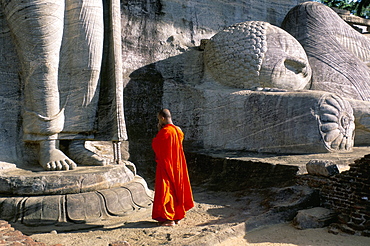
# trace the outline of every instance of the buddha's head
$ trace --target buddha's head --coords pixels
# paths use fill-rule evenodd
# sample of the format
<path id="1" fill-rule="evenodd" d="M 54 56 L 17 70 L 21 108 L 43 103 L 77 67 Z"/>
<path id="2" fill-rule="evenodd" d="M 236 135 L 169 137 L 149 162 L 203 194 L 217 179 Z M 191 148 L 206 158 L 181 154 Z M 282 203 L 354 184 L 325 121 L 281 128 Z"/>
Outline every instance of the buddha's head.
<path id="1" fill-rule="evenodd" d="M 309 83 L 311 76 L 311 71 L 305 51 L 296 39 L 283 30 L 266 22 L 258 21 L 248 21 L 231 26 L 213 36 L 205 46 L 204 55 L 206 70 L 217 81 L 222 84 L 233 87 L 247 89 L 251 89 L 257 87 L 266 87 L 293 90 L 303 89 Z"/>

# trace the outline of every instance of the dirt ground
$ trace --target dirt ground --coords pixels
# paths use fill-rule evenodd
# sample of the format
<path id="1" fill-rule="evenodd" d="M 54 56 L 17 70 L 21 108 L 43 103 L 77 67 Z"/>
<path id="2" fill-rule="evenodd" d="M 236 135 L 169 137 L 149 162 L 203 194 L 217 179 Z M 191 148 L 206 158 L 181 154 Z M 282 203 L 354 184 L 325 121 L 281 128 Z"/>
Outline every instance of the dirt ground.
<path id="1" fill-rule="evenodd" d="M 179 225 L 172 227 L 160 227 L 150 218 L 150 210 L 144 211 L 128 221 L 121 221 L 109 226 L 94 229 L 65 232 L 58 232 L 58 227 L 50 228 L 50 232 L 30 235 L 34 240 L 48 244 L 61 244 L 67 246 L 105 246 L 118 241 L 126 241 L 132 246 L 173 245 L 212 245 L 229 246 L 250 245 L 261 246 L 280 245 L 289 246 L 293 245 L 306 246 L 365 246 L 370 245 L 370 238 L 340 233 L 336 235 L 329 233 L 327 228 L 299 230 L 294 228 L 289 222 L 259 222 L 255 218 L 266 213 L 267 209 L 261 203 L 264 198 L 258 192 L 238 193 L 213 192 L 200 188 L 194 188 L 195 207 L 188 212 L 186 217 Z M 253 219 L 254 223 L 245 223 Z"/>
<path id="2" fill-rule="evenodd" d="M 370 245 L 370 238 L 345 234 L 341 233 L 337 235 L 329 233 L 327 228 L 299 230 L 295 228 L 289 223 L 283 223 L 281 224 L 273 225 L 258 229 L 248 233 L 244 236 L 235 238 L 231 238 L 218 245 L 221 246 L 233 246 L 242 245 L 265 246 L 365 246 Z"/>

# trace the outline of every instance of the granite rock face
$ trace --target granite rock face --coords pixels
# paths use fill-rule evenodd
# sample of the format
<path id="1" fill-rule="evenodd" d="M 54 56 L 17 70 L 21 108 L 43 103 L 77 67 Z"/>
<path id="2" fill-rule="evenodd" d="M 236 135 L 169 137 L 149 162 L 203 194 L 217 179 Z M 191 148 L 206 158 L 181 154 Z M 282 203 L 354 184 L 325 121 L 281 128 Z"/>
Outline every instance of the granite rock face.
<path id="1" fill-rule="evenodd" d="M 124 62 L 124 77 L 128 82 L 130 78 L 129 76 L 133 71 L 151 63 L 166 59 L 183 53 L 194 47 L 199 46 L 201 39 L 207 39 L 228 26 L 233 24 L 250 20 L 266 21 L 274 25 L 280 26 L 286 14 L 291 8 L 300 3 L 305 2 L 298 0 L 282 0 L 266 1 L 244 0 L 230 1 L 216 0 L 212 1 L 206 0 L 194 0 L 183 2 L 174 0 L 134 1 L 121 1 L 122 17 L 122 30 Z M 177 65 L 173 64 L 168 69 Z"/>

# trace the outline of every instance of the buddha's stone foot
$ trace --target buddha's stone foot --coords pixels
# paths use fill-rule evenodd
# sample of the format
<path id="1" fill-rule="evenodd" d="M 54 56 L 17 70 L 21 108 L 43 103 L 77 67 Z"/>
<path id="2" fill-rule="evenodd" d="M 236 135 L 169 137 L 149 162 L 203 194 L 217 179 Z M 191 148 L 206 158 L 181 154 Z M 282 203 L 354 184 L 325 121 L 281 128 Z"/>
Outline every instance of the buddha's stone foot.
<path id="1" fill-rule="evenodd" d="M 74 140 L 69 144 L 68 151 L 70 158 L 80 165 L 89 166 L 104 166 L 110 164 L 110 160 L 99 155 L 90 150 L 85 147 L 85 141 L 83 140 Z"/>
<path id="2" fill-rule="evenodd" d="M 318 104 L 317 111 L 317 116 L 319 127 L 320 133 L 324 141 L 326 148 L 331 151 L 351 151 L 354 144 L 354 134 L 355 126 L 354 119 L 353 110 L 349 102 L 336 95 L 328 94 L 323 96 L 320 100 Z"/>
<path id="3" fill-rule="evenodd" d="M 76 168 L 77 166 L 74 161 L 73 161 L 69 158 L 60 150 L 56 148 L 56 144 L 55 140 L 50 140 L 52 141 L 42 141 L 40 144 L 40 148 L 39 161 L 40 165 L 45 169 L 43 170 L 51 171 L 70 170 Z"/>

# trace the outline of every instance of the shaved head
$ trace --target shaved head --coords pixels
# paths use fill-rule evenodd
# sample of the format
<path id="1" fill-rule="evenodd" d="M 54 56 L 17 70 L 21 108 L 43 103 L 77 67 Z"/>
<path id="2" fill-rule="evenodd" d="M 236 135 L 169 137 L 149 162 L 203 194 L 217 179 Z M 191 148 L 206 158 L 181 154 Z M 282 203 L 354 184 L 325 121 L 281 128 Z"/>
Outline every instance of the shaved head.
<path id="1" fill-rule="evenodd" d="M 171 114 L 169 110 L 167 109 L 163 109 L 157 114 L 160 116 L 166 119 L 171 119 Z"/>

